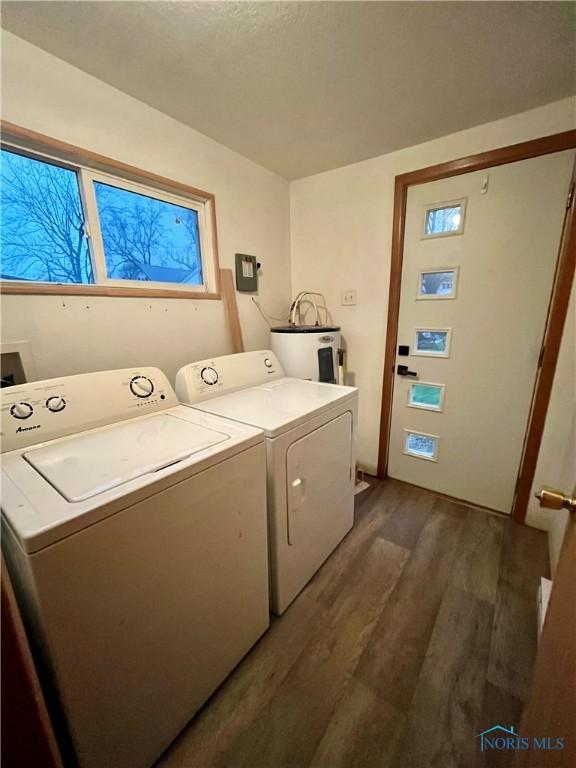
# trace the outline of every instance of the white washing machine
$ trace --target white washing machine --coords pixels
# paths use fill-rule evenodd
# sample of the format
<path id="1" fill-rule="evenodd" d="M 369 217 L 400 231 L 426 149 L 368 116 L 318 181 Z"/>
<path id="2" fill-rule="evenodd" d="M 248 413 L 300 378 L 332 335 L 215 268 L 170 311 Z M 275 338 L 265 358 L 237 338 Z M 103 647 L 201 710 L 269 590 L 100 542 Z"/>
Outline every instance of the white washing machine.
<path id="1" fill-rule="evenodd" d="M 352 527 L 354 507 L 355 457 L 354 445 L 358 393 L 356 388 L 340 386 L 285 377 L 282 368 L 272 351 L 255 351 L 188 364 L 178 372 L 175 386 L 178 398 L 196 409 L 264 429 L 266 438 L 271 587 L 271 608 L 278 615 L 284 611 Z"/>
<path id="2" fill-rule="evenodd" d="M 265 453 L 264 436 L 259 430 L 179 405 L 166 376 L 154 367 L 87 374 L 27 384 L 2 390 L 1 424 L 3 441 L 2 542 L 65 759 L 84 768 L 149 768 L 269 625 Z"/>

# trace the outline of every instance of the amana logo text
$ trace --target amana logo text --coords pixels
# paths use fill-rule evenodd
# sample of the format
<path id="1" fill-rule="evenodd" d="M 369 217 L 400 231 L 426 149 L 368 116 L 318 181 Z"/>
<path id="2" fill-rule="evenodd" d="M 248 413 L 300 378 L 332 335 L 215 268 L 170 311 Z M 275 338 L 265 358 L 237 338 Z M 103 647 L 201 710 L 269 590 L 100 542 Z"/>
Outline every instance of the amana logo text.
<path id="1" fill-rule="evenodd" d="M 22 433 L 22 432 L 35 430 L 40 428 L 42 426 L 39 424 L 37 425 L 30 426 L 28 427 L 24 427 L 20 426 L 16 431 L 16 433 Z"/>

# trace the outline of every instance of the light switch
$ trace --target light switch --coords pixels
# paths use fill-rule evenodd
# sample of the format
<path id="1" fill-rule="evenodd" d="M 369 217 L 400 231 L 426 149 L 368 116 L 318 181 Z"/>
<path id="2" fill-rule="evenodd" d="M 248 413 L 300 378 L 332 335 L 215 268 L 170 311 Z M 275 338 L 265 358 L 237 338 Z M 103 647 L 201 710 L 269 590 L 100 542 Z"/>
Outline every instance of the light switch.
<path id="1" fill-rule="evenodd" d="M 349 289 L 342 292 L 341 297 L 341 305 L 347 306 L 356 305 L 357 293 L 356 289 Z"/>

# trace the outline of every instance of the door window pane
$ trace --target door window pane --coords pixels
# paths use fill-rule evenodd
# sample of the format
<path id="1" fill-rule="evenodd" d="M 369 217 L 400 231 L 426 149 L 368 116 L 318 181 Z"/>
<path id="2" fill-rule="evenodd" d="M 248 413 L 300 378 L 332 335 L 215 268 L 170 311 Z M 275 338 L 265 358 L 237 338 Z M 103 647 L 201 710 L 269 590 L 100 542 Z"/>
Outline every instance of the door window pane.
<path id="1" fill-rule="evenodd" d="M 201 285 L 203 280 L 198 217 L 197 211 L 138 193 L 99 182 L 94 183 L 108 279 L 117 279 Z"/>
<path id="2" fill-rule="evenodd" d="M 94 283 L 94 277 L 85 231 L 85 220 L 79 191 L 77 174 L 73 171 L 50 163 L 1 150 L 1 221 L 2 279 L 59 283 Z"/>
<path id="3" fill-rule="evenodd" d="M 424 237 L 438 237 L 450 235 L 461 234 L 463 231 L 466 206 L 466 201 L 464 198 L 459 200 L 428 206 L 425 211 L 424 228 Z"/>
<path id="4" fill-rule="evenodd" d="M 421 271 L 419 277 L 418 298 L 443 299 L 450 298 L 454 298 L 456 294 L 457 276 L 457 269 L 447 269 L 445 270 L 435 270 Z"/>
<path id="5" fill-rule="evenodd" d="M 450 345 L 450 329 L 416 329 L 415 346 L 413 355 L 448 357 Z"/>
<path id="6" fill-rule="evenodd" d="M 426 234 L 439 234 L 447 232 L 458 232 L 461 218 L 461 210 L 460 206 L 454 206 L 452 207 L 443 208 L 428 210 L 426 218 Z"/>
<path id="7" fill-rule="evenodd" d="M 441 411 L 442 407 L 444 392 L 444 385 L 430 384 L 418 382 L 418 383 L 410 383 L 408 404 L 413 407 L 421 408 L 429 410 Z"/>
<path id="8" fill-rule="evenodd" d="M 404 452 L 409 455 L 433 461 L 437 461 L 438 443 L 438 437 L 436 436 L 405 430 L 405 447 Z"/>

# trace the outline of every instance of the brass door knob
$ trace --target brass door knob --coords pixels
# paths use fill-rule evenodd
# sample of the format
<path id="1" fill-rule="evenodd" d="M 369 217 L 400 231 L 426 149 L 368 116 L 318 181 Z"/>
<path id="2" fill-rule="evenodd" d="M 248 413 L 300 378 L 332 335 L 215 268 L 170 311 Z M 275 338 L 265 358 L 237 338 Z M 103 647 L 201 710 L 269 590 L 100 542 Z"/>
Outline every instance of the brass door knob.
<path id="1" fill-rule="evenodd" d="M 547 487 L 543 487 L 540 491 L 535 494 L 540 503 L 540 507 L 559 510 L 564 508 L 572 513 L 576 513 L 576 488 L 571 495 L 565 494 L 561 491 Z"/>

